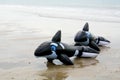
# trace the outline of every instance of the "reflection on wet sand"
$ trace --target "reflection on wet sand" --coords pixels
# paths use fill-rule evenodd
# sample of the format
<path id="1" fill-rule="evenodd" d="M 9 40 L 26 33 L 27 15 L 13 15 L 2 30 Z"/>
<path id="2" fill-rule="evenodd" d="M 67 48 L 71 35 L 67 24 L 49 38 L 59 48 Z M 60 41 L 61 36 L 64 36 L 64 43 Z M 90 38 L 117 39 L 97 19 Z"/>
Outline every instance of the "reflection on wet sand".
<path id="1" fill-rule="evenodd" d="M 46 78 L 43 80 L 64 80 L 68 77 L 67 72 L 61 71 L 60 71 L 56 69 L 56 70 L 51 71 L 47 71 L 40 76 L 44 76 Z"/>
<path id="2" fill-rule="evenodd" d="M 100 46 L 101 52 L 107 51 L 112 47 L 107 46 Z"/>
<path id="3" fill-rule="evenodd" d="M 82 68 L 87 67 L 93 65 L 95 65 L 100 62 L 96 59 L 94 58 L 75 58 L 75 62 L 73 63 L 75 63 L 74 68 Z"/>
<path id="4" fill-rule="evenodd" d="M 39 75 L 45 77 L 45 79 L 43 80 L 64 80 L 69 76 L 67 72 L 68 71 L 75 68 L 82 68 L 87 67 L 92 65 L 96 65 L 99 61 L 95 59 L 87 58 L 75 58 L 74 61 L 74 65 L 70 66 L 64 65 L 56 65 L 48 62 L 46 65 L 47 65 L 47 70 L 45 71 L 41 74 Z"/>

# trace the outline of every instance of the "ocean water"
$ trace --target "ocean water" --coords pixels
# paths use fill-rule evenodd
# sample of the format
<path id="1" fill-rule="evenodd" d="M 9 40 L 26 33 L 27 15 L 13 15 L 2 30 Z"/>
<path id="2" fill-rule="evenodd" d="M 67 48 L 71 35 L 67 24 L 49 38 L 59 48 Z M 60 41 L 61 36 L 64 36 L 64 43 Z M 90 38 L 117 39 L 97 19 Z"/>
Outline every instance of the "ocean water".
<path id="1" fill-rule="evenodd" d="M 93 1 L 87 0 L 58 0 L 60 1 L 56 0 L 0 0 L 0 4 L 2 9 L 2 6 L 6 6 L 11 8 L 12 7 L 20 9 L 21 13 L 23 9 L 24 13 L 28 13 L 33 15 L 37 15 L 41 17 L 54 18 L 62 18 L 66 19 L 83 20 L 99 21 L 108 22 L 115 22 L 119 23 L 120 21 L 120 0 L 91 0 Z M 4 13 L 4 10 L 3 11 Z"/>
<path id="2" fill-rule="evenodd" d="M 15 4 L 20 5 L 27 5 L 42 6 L 62 6 L 77 7 L 82 7 L 80 6 L 87 7 L 120 7 L 119 3 L 120 5 L 120 0 L 0 0 L 0 4 L 8 4 L 17 5 Z"/>
<path id="3" fill-rule="evenodd" d="M 9 6 L 8 5 L 12 6 L 17 7 L 18 5 L 23 7 L 23 6 L 28 8 L 30 10 L 30 7 L 32 7 L 31 10 L 32 11 L 25 10 L 26 13 L 30 12 L 30 14 L 33 13 L 31 14 L 36 14 L 42 17 L 57 18 L 75 19 L 78 20 L 86 20 L 101 21 L 118 22 L 120 22 L 120 0 L 91 0 L 93 1 L 89 0 L 0 0 L 0 5 L 5 5 Z M 32 10 L 33 8 L 34 5 L 34 10 Z"/>

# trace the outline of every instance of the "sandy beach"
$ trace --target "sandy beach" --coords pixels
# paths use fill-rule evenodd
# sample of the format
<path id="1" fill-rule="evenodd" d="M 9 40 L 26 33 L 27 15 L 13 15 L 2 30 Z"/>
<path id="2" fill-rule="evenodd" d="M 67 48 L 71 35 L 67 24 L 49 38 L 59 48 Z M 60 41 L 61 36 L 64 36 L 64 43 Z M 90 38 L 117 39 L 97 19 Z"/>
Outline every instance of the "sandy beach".
<path id="1" fill-rule="evenodd" d="M 86 18 L 80 19 L 79 20 L 79 13 L 71 14 L 62 14 L 61 9 L 56 10 L 56 12 L 49 12 L 53 9 L 49 8 L 37 8 L 33 7 L 13 6 L 4 5 L 0 6 L 0 80 L 119 80 L 120 78 L 119 74 L 120 74 L 120 42 L 120 19 L 118 16 L 115 20 L 114 17 L 105 17 L 106 19 L 102 20 L 104 17 L 98 18 L 96 21 L 96 18 L 91 19 L 91 15 L 87 20 Z M 101 51 L 97 58 L 93 59 L 77 58 L 71 58 L 75 64 L 71 66 L 62 65 L 60 61 L 56 60 L 53 62 L 57 65 L 49 64 L 45 58 L 37 58 L 33 55 L 35 50 L 42 42 L 51 40 L 52 36 L 59 30 L 63 31 L 62 32 L 62 42 L 64 42 L 70 44 L 74 44 L 74 40 L 73 40 L 76 33 L 77 32 L 82 29 L 83 25 L 87 22 L 88 22 L 90 27 L 90 31 L 97 36 L 103 36 L 110 40 L 111 44 L 104 47 L 100 47 Z M 67 17 L 63 18 L 63 15 Z M 51 16 L 52 13 L 54 16 Z M 68 9 L 68 13 L 70 12 Z M 63 12 L 66 11 L 65 9 Z M 73 8 L 72 11 L 74 11 Z M 85 14 L 84 17 L 86 16 Z"/>

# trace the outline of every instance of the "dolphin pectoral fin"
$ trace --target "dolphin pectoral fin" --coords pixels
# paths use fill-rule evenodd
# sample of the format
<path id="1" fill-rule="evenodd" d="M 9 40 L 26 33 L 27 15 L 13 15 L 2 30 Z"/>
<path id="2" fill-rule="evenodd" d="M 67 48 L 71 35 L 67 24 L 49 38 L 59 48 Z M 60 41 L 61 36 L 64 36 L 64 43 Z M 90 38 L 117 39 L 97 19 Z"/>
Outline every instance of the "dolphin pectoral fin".
<path id="1" fill-rule="evenodd" d="M 64 54 L 60 54 L 58 57 L 58 59 L 66 65 L 73 65 L 73 63 L 69 58 L 68 56 Z"/>
<path id="2" fill-rule="evenodd" d="M 100 51 L 100 50 L 97 44 L 93 41 L 91 41 L 89 45 L 90 47 L 98 51 Z"/>

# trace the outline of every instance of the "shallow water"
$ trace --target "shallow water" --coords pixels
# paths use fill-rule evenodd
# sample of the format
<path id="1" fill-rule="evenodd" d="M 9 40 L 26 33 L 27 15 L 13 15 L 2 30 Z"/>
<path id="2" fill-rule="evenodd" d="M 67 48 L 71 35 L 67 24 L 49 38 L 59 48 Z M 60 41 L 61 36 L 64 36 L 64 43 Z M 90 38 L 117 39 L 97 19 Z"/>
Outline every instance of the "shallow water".
<path id="1" fill-rule="evenodd" d="M 45 7 L 41 8 L 21 6 L 10 6 L 6 5 L 8 6 L 0 6 L 0 59 L 0 79 L 3 80 L 13 80 L 11 79 L 18 80 L 68 80 L 81 80 L 79 79 L 86 80 L 86 79 L 93 80 L 102 80 L 110 79 L 115 80 L 119 80 L 120 78 L 119 76 L 120 72 L 120 61 L 119 63 L 120 56 L 119 52 L 120 52 L 119 42 L 120 40 L 119 35 L 120 37 L 120 24 L 120 20 L 118 16 L 116 19 L 115 15 L 109 14 L 108 17 L 112 16 L 109 21 L 109 18 L 101 19 L 102 20 L 104 21 L 100 22 L 100 19 L 94 17 L 96 19 L 92 20 L 91 18 L 83 20 L 77 19 L 70 19 L 69 17 L 71 16 L 75 18 L 75 15 L 76 14 L 70 14 L 65 18 L 66 9 L 58 8 L 58 10 L 55 9 L 57 8 L 47 8 Z M 51 40 L 52 36 L 56 33 L 57 30 L 61 29 L 62 31 L 62 42 L 65 42 L 69 44 L 74 44 L 73 38 L 77 31 L 78 31 L 82 28 L 86 21 L 89 22 L 90 26 L 90 31 L 96 35 L 100 35 L 105 37 L 111 41 L 111 44 L 106 47 L 101 47 L 101 54 L 95 59 L 82 59 L 84 58 L 79 59 L 71 58 L 74 62 L 74 66 L 68 66 L 62 65 L 61 61 L 55 60 L 54 63 L 58 65 L 47 63 L 47 59 L 43 58 L 36 58 L 34 55 L 34 50 L 38 47 L 40 43 Z M 70 9 L 66 12 L 71 12 L 75 9 L 67 8 Z M 103 18 L 107 14 L 103 15 L 99 14 L 98 16 L 102 16 Z M 56 11 L 52 13 L 51 13 L 54 9 Z M 63 15 L 62 11 L 65 11 L 64 13 L 65 15 Z M 89 8 L 91 14 L 93 15 L 93 14 Z M 117 9 L 118 13 L 119 15 L 119 11 Z M 89 14 L 87 13 L 87 11 L 85 15 Z M 51 17 L 46 17 L 49 15 Z M 79 16 L 78 13 L 76 16 Z M 76 11 L 79 9 L 75 10 Z"/>

